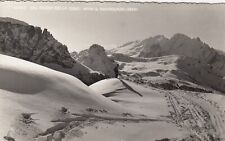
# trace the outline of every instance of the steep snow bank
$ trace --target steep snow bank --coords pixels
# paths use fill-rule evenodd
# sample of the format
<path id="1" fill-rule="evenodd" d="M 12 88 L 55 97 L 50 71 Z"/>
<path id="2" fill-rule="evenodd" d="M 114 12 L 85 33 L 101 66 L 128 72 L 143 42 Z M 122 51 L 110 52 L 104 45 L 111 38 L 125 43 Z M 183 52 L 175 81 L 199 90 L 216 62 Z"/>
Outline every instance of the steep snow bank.
<path id="1" fill-rule="evenodd" d="M 143 85 L 139 85 L 135 83 L 129 81 L 123 80 L 122 81 L 118 79 L 112 78 L 114 79 L 108 79 L 102 80 L 93 84 L 89 87 L 98 93 L 110 98 L 112 100 L 122 105 L 126 105 L 127 107 L 128 108 L 139 113 L 145 114 L 151 117 L 154 116 L 164 115 L 168 114 L 168 108 L 166 104 L 165 97 L 166 96 L 159 91 L 159 90 L 149 87 L 144 87 Z M 144 108 L 142 107 L 146 107 L 146 109 Z"/>
<path id="2" fill-rule="evenodd" d="M 130 84 L 132 82 L 128 82 L 124 80 L 115 78 L 111 78 L 113 79 L 108 79 L 102 80 L 93 84 L 90 86 L 89 87 L 93 89 L 96 92 L 100 94 L 102 94 L 107 97 L 115 96 L 116 95 L 121 95 L 118 93 L 123 93 L 123 95 L 129 94 L 128 95 L 138 96 L 142 97 L 143 95 L 131 87 L 134 85 L 130 86 Z M 135 83 L 134 86 L 136 86 Z M 143 86 L 142 88 L 144 88 Z"/>
<path id="3" fill-rule="evenodd" d="M 124 89 L 124 87 L 120 80 L 115 78 L 113 79 L 108 79 L 102 80 L 91 85 L 89 87 L 95 91 L 96 93 L 100 94 L 104 94 L 114 92 L 118 90 Z"/>
<path id="4" fill-rule="evenodd" d="M 5 136 L 12 132 L 12 134 L 16 134 L 18 136 L 22 135 L 17 134 L 22 127 L 14 126 L 14 124 L 21 113 L 35 113 L 34 118 L 38 120 L 35 129 L 44 130 L 52 124 L 50 121 L 54 118 L 61 118 L 54 116 L 61 107 L 66 107 L 72 112 L 80 112 L 84 110 L 89 107 L 100 109 L 105 109 L 112 112 L 120 112 L 121 107 L 101 95 L 97 94 L 89 88 L 79 80 L 69 75 L 55 71 L 39 65 L 16 58 L 3 55 L 0 55 L 0 122 L 1 120 L 0 137 Z M 22 139 L 21 139 L 21 141 L 26 141 Z"/>

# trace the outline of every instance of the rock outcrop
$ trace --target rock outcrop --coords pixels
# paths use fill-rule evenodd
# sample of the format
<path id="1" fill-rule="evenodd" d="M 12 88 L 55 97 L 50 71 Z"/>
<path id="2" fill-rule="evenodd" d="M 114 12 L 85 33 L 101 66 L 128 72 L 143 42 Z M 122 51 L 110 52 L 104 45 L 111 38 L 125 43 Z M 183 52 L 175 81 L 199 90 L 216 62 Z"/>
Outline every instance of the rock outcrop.
<path id="1" fill-rule="evenodd" d="M 95 44 L 93 44 L 88 50 L 84 50 L 79 53 L 77 59 L 78 61 L 87 66 L 96 71 L 102 72 L 103 73 L 109 77 L 115 77 L 115 74 L 114 69 L 116 66 L 116 64 L 113 59 L 109 58 L 106 53 L 104 48 L 102 46 Z"/>
<path id="2" fill-rule="evenodd" d="M 104 78 L 103 74 L 93 71 L 89 68 L 80 64 L 80 63 L 75 61 L 70 55 L 66 46 L 56 40 L 50 32 L 46 29 L 43 30 L 39 27 L 35 27 L 14 19 L 8 18 L 0 18 L 0 53 L 11 56 L 19 58 L 36 63 L 40 64 L 45 66 L 62 72 L 67 73 L 76 77 L 83 81 L 85 83 L 89 85 L 95 82 Z"/>

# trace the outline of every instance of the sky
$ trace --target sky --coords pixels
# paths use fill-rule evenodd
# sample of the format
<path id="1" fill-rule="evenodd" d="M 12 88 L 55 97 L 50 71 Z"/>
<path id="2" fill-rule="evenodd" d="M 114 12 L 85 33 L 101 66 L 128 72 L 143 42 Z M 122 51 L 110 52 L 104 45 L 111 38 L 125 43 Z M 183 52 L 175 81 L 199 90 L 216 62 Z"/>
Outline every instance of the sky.
<path id="1" fill-rule="evenodd" d="M 187 35 L 192 38 L 199 37 L 204 42 L 210 45 L 211 47 L 225 51 L 225 4 L 165 4 L 147 3 L 143 4 L 137 3 L 77 3 L 68 2 L 50 3 L 45 2 L 41 3 L 35 2 L 0 2 L 0 17 L 10 17 L 27 22 L 29 24 L 41 27 L 42 29 L 47 28 L 58 41 L 66 45 L 70 51 L 80 51 L 88 48 L 93 44 L 98 44 L 103 46 L 107 49 L 117 47 L 127 42 L 138 40 L 142 40 L 146 38 L 158 35 L 164 35 L 170 39 L 175 33 L 182 33 Z"/>

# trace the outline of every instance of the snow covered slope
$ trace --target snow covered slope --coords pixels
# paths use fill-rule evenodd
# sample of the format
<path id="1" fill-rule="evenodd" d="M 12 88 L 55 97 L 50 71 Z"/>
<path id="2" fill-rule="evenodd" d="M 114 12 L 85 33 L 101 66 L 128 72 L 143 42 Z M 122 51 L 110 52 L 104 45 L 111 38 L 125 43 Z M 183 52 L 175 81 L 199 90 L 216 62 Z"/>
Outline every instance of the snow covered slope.
<path id="1" fill-rule="evenodd" d="M 69 75 L 55 71 L 39 65 L 12 57 L 0 55 L 0 118 L 1 122 L 0 137 L 4 137 L 5 140 L 14 139 L 17 141 L 51 141 L 55 140 L 62 141 L 66 140 L 68 141 L 85 140 L 83 141 L 95 140 L 104 141 L 107 137 L 109 141 L 125 139 L 126 140 L 131 140 L 133 135 L 139 134 L 135 140 L 138 138 L 143 141 L 150 138 L 154 140 L 166 137 L 171 138 L 181 138 L 186 131 L 181 131 L 174 125 L 168 122 L 168 119 L 163 117 L 159 117 L 159 115 L 168 115 L 168 109 L 166 105 L 166 101 L 163 94 L 156 96 L 153 91 L 151 95 L 149 94 L 150 90 L 139 88 L 140 92 L 146 91 L 146 94 L 150 95 L 149 99 L 153 101 L 147 106 L 152 107 L 151 114 L 147 115 L 140 115 L 139 106 L 139 102 L 131 107 L 127 108 L 106 98 L 92 89 L 97 87 L 89 88 L 79 80 Z M 158 107 L 152 108 L 156 103 L 152 98 L 155 97 L 163 109 L 159 111 Z M 110 83 L 114 83 L 117 79 L 111 81 L 109 78 L 108 89 L 112 86 Z M 138 87 L 133 83 L 125 82 L 136 89 Z M 103 86 L 105 89 L 104 83 L 99 82 L 98 87 Z M 148 131 L 155 129 L 154 133 L 149 134 Z M 156 134 L 160 131 L 166 132 L 164 134 Z M 131 96 L 127 101 L 134 101 Z M 120 96 L 114 100 L 122 100 Z M 141 97 L 135 94 L 133 98 Z M 141 99 L 137 100 L 141 103 Z M 149 108 L 145 108 L 146 112 Z M 119 87 L 115 86 L 116 90 Z M 144 131 L 141 129 L 147 129 Z"/>
<path id="2" fill-rule="evenodd" d="M 154 88 L 150 86 L 146 87 L 142 84 L 136 84 L 129 81 L 122 80 L 130 87 L 137 92 L 142 94 L 143 97 L 135 96 L 133 92 L 128 89 L 120 80 L 116 79 L 106 79 L 98 82 L 90 86 L 94 91 L 101 93 L 110 93 L 109 98 L 114 101 L 128 108 L 136 110 L 148 117 L 158 117 L 159 119 L 163 117 L 168 117 L 165 115 L 171 115 L 169 116 L 175 125 L 181 130 L 186 130 L 186 133 L 182 132 L 177 132 L 175 128 L 171 127 L 169 124 L 165 125 L 162 130 L 159 123 L 159 128 L 148 126 L 153 123 L 146 123 L 147 127 L 142 127 L 142 132 L 138 132 L 140 124 L 137 124 L 135 128 L 138 133 L 138 138 L 132 138 L 126 136 L 125 138 L 131 140 L 144 140 L 149 139 L 153 140 L 160 139 L 170 141 L 179 140 L 177 141 L 204 140 L 208 141 L 215 140 L 224 141 L 225 124 L 224 122 L 225 116 L 223 112 L 225 107 L 224 106 L 224 95 L 220 95 L 216 93 L 210 94 L 202 92 L 198 92 L 175 89 L 177 90 L 163 90 L 159 88 Z M 144 131 L 149 131 L 154 132 L 154 136 L 146 132 Z M 159 137 L 156 132 L 160 132 L 163 136 Z M 127 113 L 126 116 L 136 116 L 131 114 Z M 177 133 L 175 136 L 171 131 L 176 131 Z M 127 129 L 131 125 L 126 124 Z M 111 89 L 105 89 L 110 86 Z M 124 130 L 123 133 L 128 134 Z M 169 137 L 166 133 L 170 133 Z"/>
<path id="3" fill-rule="evenodd" d="M 112 79 L 108 79 L 102 80 L 97 83 L 95 83 L 89 86 L 92 89 L 99 94 L 101 94 L 107 97 L 120 96 L 126 96 L 127 94 L 132 97 L 132 94 L 135 97 L 142 97 L 142 94 L 136 91 L 132 88 L 133 85 L 130 83 L 132 82 L 128 82 L 125 80 L 114 78 L 110 78 Z M 134 83 L 134 88 L 136 86 Z M 143 86 L 142 89 L 144 88 Z M 131 84 L 132 86 L 130 86 Z"/>
<path id="4" fill-rule="evenodd" d="M 130 56 L 133 56 L 138 55 L 136 54 L 142 50 L 142 45 L 140 45 L 140 41 L 136 40 L 138 41 L 129 42 L 124 44 L 125 45 L 120 46 L 117 48 L 115 48 L 109 51 L 109 53 L 115 53 L 126 54 Z"/>
<path id="5" fill-rule="evenodd" d="M 157 141 L 204 141 L 211 141 L 213 140 L 224 141 L 225 124 L 224 119 L 225 121 L 224 107 L 225 109 L 224 100 L 225 96 L 215 93 L 208 93 L 197 91 L 198 92 L 185 90 L 183 89 L 165 90 L 158 88 L 154 88 L 150 86 L 144 87 L 144 84 L 136 84 L 129 81 L 122 80 L 130 87 L 137 92 L 142 94 L 143 97 L 135 96 L 131 90 L 124 86 L 121 80 L 115 79 L 107 79 L 98 82 L 90 86 L 94 91 L 101 93 L 111 93 L 111 95 L 108 95 L 110 99 L 125 107 L 136 110 L 148 117 L 155 117 L 162 120 L 162 117 L 168 117 L 177 128 L 183 132 L 178 132 L 176 128 L 172 127 L 169 123 L 164 125 L 162 129 L 163 122 L 160 123 L 156 122 L 157 127 L 150 126 L 154 123 L 150 122 L 145 123 L 146 126 L 142 126 L 141 123 L 134 126 L 126 123 L 124 127 L 128 129 L 124 131 L 119 128 L 116 128 L 119 132 L 113 130 L 109 131 L 110 130 L 104 130 L 109 132 L 110 138 L 110 139 L 115 138 L 115 136 L 111 136 L 112 132 L 116 132 L 116 138 L 121 136 L 126 140 L 139 140 L 143 141 L 151 139 Z M 136 115 L 128 113 L 124 113 L 125 116 L 130 117 L 135 117 Z M 133 134 L 129 134 L 131 129 L 135 131 L 135 137 Z M 110 126 L 114 130 L 116 126 Z M 84 136 L 85 140 L 89 136 Z M 110 86 L 111 89 L 105 89 Z M 140 125 L 142 130 L 139 131 Z M 174 130 L 177 134 L 173 134 Z M 120 134 L 121 131 L 123 135 Z"/>
<path id="6" fill-rule="evenodd" d="M 117 133 L 112 135 L 112 133 L 106 133 L 110 135 L 109 141 L 110 140 L 120 140 L 121 138 L 127 141 L 133 141 L 137 140 L 144 141 L 149 139 L 154 140 L 166 138 L 175 138 L 173 139 L 180 138 L 184 138 L 186 131 L 180 130 L 178 132 L 179 128 L 174 127 L 170 122 L 164 123 L 163 119 L 169 115 L 170 108 L 167 105 L 167 100 L 165 99 L 166 93 L 157 89 L 150 87 L 144 87 L 143 85 L 139 85 L 130 81 L 119 79 L 114 78 L 102 80 L 93 84 L 89 87 L 98 93 L 103 95 L 123 106 L 134 111 L 139 114 L 143 117 L 150 117 L 154 119 L 161 119 L 161 122 L 146 122 L 144 127 L 140 119 L 139 124 L 133 125 L 133 123 L 128 123 L 124 124 L 125 131 L 117 127 L 111 126 L 111 132 Z M 137 115 L 128 112 L 123 114 L 126 117 L 136 117 Z M 117 132 L 118 129 L 121 133 Z M 108 130 L 104 130 L 104 132 L 106 131 Z"/>
<path id="7" fill-rule="evenodd" d="M 54 125 L 51 120 L 62 118 L 64 116 L 69 116 L 66 110 L 66 108 L 71 112 L 80 113 L 84 112 L 88 108 L 103 109 L 109 112 L 119 113 L 123 109 L 113 102 L 103 96 L 96 93 L 76 78 L 66 74 L 59 72 L 50 69 L 36 64 L 12 57 L 0 55 L 0 118 L 1 124 L 0 133 L 0 137 L 12 137 L 16 139 L 16 141 L 35 141 L 34 136 L 35 136 L 43 132 L 50 127 Z M 32 115 L 33 120 L 28 117 L 25 113 Z M 59 114 L 62 107 L 67 107 L 62 109 L 64 113 Z"/>
<path id="8" fill-rule="evenodd" d="M 0 137 L 4 137 L 5 140 L 15 139 L 17 141 L 85 141 L 94 140 L 105 141 L 106 137 L 108 141 L 116 141 L 120 140 L 131 141 L 137 141 L 135 140 L 145 141 L 150 139 L 154 141 L 159 140 L 176 141 L 205 140 L 218 139 L 222 141 L 224 136 L 224 114 L 219 110 L 224 109 L 224 99 L 222 95 L 213 98 L 209 96 L 206 98 L 207 93 L 182 90 L 178 89 L 168 90 L 139 84 L 125 80 L 117 79 L 108 79 L 100 81 L 88 87 L 79 80 L 69 75 L 26 61 L 12 57 L 0 55 L 0 118 L 1 122 Z M 159 62 L 164 65 L 162 57 Z M 174 62 L 177 57 L 172 57 Z M 159 66 L 155 65 L 156 69 Z M 167 58 L 166 60 L 172 60 Z"/>
<path id="9" fill-rule="evenodd" d="M 220 91 L 224 93 L 225 91 L 225 80 L 219 75 L 212 70 L 211 66 L 205 63 L 193 58 L 184 56 L 173 55 L 160 57 L 153 57 L 148 59 L 146 58 L 130 57 L 125 55 L 119 54 L 112 54 L 112 58 L 119 62 L 122 76 L 122 78 L 131 80 L 137 83 L 141 83 L 147 85 L 156 87 L 160 87 L 164 89 L 181 89 L 197 91 L 201 91 L 210 92 L 212 89 Z"/>

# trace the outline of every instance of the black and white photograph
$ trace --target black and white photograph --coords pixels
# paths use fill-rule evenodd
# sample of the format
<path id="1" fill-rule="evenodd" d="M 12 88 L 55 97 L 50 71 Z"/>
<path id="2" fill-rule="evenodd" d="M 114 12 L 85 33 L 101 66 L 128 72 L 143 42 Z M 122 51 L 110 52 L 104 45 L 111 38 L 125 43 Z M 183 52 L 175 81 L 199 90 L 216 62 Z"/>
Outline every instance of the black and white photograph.
<path id="1" fill-rule="evenodd" d="M 164 2 L 104 1 L 37 1 L 7 1 L 0 1 L 0 141 L 225 141 L 225 3 Z"/>

